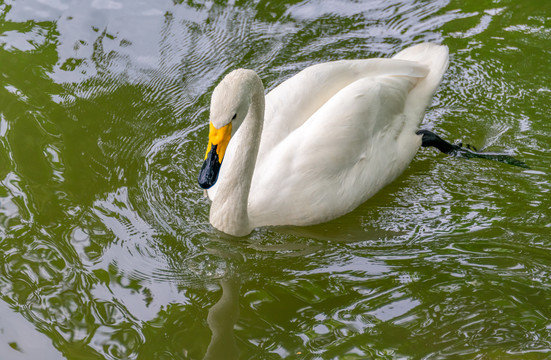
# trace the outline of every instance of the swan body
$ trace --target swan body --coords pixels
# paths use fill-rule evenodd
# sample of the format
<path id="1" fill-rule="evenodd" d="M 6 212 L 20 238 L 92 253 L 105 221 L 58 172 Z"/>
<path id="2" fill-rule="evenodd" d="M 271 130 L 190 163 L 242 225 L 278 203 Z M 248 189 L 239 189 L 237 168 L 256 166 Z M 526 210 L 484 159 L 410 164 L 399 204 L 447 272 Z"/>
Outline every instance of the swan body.
<path id="1" fill-rule="evenodd" d="M 255 227 L 278 225 L 310 225 L 331 220 L 353 210 L 402 173 L 411 161 L 421 145 L 421 138 L 416 131 L 448 64 L 448 47 L 432 44 L 421 44 L 406 49 L 389 59 L 344 60 L 311 66 L 279 85 L 265 96 L 261 80 L 253 71 L 240 69 L 229 73 L 214 90 L 211 102 L 209 143 L 199 182 L 207 191 L 211 200 L 210 221 L 213 226 L 226 233 L 237 236 L 248 235 Z"/>

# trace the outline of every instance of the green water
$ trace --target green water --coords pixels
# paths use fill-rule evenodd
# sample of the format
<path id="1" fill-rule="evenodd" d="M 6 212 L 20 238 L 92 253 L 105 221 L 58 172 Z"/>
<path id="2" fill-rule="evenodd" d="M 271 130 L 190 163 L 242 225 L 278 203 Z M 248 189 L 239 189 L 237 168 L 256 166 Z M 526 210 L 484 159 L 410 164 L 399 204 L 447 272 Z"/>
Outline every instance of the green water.
<path id="1" fill-rule="evenodd" d="M 0 0 L 0 359 L 526 359 L 551 358 L 551 156 L 551 2 L 544 0 L 417 1 L 413 0 L 332 1 L 250 1 Z M 330 223 L 308 228 L 262 228 L 239 240 L 216 232 L 208 222 L 209 205 L 195 182 L 206 146 L 209 98 L 214 85 L 231 69 L 244 66 L 258 71 L 268 90 L 308 65 L 330 60 L 389 56 L 410 45 L 425 41 L 444 43 L 450 48 L 450 66 L 422 125 L 448 139 L 514 155 L 530 166 L 530 170 L 485 160 L 464 160 L 422 148 L 405 174 L 355 211 Z"/>

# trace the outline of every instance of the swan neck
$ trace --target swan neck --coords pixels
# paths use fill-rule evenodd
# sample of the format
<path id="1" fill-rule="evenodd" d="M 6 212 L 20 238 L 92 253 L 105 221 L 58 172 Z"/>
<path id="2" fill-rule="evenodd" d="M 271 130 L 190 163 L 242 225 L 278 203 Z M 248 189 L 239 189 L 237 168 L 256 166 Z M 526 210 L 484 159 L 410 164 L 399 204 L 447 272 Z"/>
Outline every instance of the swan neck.
<path id="1" fill-rule="evenodd" d="M 231 141 L 235 141 L 237 151 L 230 164 L 227 164 L 227 170 L 220 181 L 216 196 L 212 204 L 210 217 L 212 225 L 224 232 L 236 236 L 244 236 L 250 233 L 253 227 L 249 220 L 248 211 L 248 199 L 263 127 L 265 102 L 263 85 L 259 77 L 253 73 L 255 78 L 251 80 L 251 101 L 247 115 Z"/>

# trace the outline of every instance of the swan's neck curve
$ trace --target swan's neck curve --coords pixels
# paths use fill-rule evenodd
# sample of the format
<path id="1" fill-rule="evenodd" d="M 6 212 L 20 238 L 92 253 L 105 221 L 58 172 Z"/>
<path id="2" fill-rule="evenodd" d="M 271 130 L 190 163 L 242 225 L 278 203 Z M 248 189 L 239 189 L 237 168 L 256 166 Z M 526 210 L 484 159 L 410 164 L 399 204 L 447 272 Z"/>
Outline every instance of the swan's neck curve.
<path id="1" fill-rule="evenodd" d="M 210 210 L 210 222 L 216 228 L 228 234 L 236 236 L 244 236 L 250 233 L 254 227 L 249 223 L 248 209 L 248 198 L 260 142 L 264 118 L 265 101 L 263 85 L 259 77 L 252 71 L 246 71 L 246 81 L 250 87 L 251 93 L 251 101 L 247 115 L 231 141 L 235 141 L 237 151 L 231 162 L 227 164 L 225 173 L 219 181 L 217 193 Z"/>

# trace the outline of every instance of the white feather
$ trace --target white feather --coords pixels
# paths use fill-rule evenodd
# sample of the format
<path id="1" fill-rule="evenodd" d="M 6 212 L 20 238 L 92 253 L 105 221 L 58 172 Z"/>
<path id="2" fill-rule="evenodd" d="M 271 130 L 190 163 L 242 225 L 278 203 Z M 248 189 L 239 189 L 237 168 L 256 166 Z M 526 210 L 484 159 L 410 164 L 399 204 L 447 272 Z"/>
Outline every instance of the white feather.
<path id="1" fill-rule="evenodd" d="M 349 60 L 320 64 L 307 68 L 278 86 L 265 97 L 264 119 L 249 112 L 242 125 L 230 142 L 220 171 L 218 183 L 207 192 L 213 201 L 210 218 L 212 224 L 220 230 L 235 235 L 245 235 L 255 227 L 271 225 L 309 225 L 330 220 L 351 211 L 401 174 L 410 163 L 421 143 L 421 137 L 415 134 L 425 111 L 447 67 L 448 59 L 448 47 L 431 44 L 421 44 L 406 49 L 390 59 Z M 233 174 L 246 157 L 254 157 L 256 150 L 251 139 L 261 136 L 256 161 L 252 174 L 247 200 L 246 214 L 230 214 L 234 197 L 227 193 L 240 187 L 240 183 L 225 184 L 223 193 L 218 191 L 226 180 L 239 178 Z M 253 134 L 246 122 L 263 122 L 259 132 Z M 235 86 L 238 94 L 250 81 L 237 82 L 226 86 Z M 224 113 L 213 103 L 210 111 Z M 250 71 L 243 71 L 244 76 L 257 76 Z"/>

